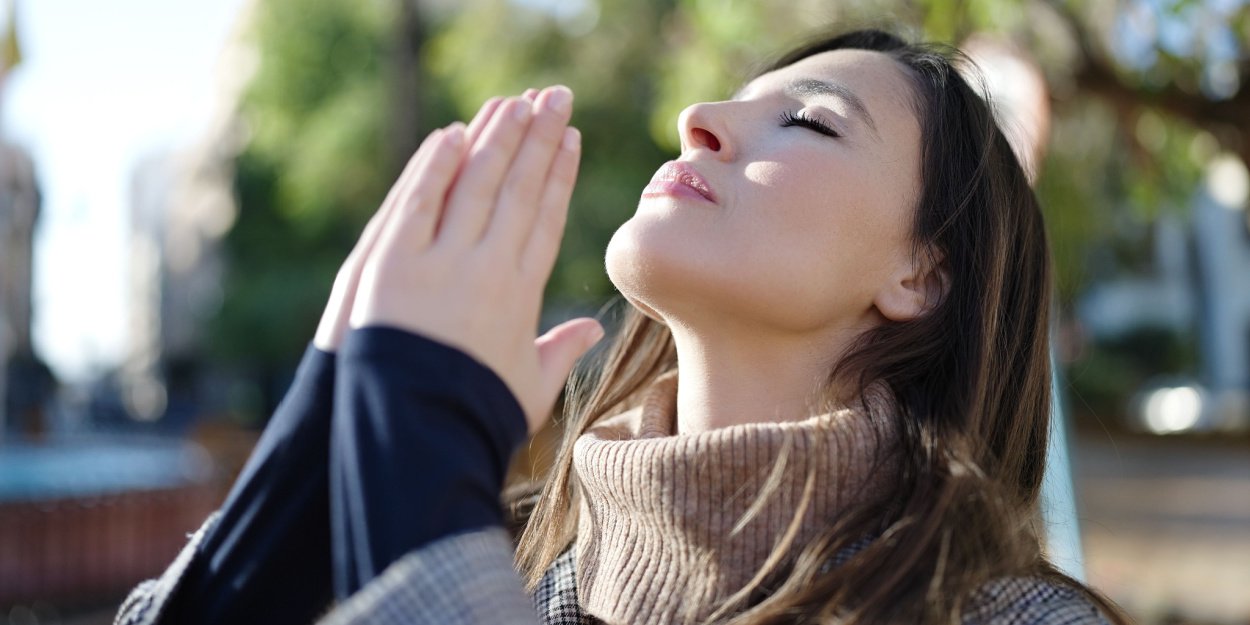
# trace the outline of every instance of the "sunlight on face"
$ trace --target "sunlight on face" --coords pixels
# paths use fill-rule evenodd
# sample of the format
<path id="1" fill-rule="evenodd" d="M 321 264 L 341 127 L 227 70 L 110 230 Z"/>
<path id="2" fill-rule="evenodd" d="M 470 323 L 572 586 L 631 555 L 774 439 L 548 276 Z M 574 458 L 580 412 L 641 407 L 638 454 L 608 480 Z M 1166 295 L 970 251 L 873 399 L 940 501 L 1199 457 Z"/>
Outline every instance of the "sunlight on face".
<path id="1" fill-rule="evenodd" d="M 919 189 L 920 129 L 912 107 L 913 93 L 903 67 L 884 54 L 857 49 L 820 53 L 750 82 L 732 101 L 696 104 L 684 110 L 679 122 L 683 148 L 679 161 L 662 167 L 644 193 L 635 215 L 618 229 L 607 249 L 608 275 L 625 296 L 649 314 L 667 322 L 693 325 L 735 322 L 756 331 L 809 332 L 876 324 L 874 299 L 910 265 L 910 226 Z"/>

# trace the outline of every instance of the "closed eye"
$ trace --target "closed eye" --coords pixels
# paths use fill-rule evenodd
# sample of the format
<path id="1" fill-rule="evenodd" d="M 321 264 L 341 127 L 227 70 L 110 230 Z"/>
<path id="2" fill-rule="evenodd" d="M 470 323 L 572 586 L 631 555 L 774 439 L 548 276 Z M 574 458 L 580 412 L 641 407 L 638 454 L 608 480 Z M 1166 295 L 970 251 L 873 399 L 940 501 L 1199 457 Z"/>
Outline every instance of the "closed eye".
<path id="1" fill-rule="evenodd" d="M 784 111 L 780 116 L 781 126 L 786 127 L 797 126 L 804 127 L 825 135 L 836 138 L 843 136 L 832 127 L 826 123 L 816 118 L 810 117 L 801 112 Z"/>

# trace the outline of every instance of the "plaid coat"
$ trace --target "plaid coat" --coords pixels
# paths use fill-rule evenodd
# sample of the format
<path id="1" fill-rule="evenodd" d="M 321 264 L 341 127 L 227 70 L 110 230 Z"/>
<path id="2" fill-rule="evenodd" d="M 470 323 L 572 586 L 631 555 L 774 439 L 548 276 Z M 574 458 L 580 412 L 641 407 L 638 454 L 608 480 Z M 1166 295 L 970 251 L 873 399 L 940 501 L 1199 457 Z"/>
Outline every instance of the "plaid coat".
<path id="1" fill-rule="evenodd" d="M 601 622 L 581 610 L 576 595 L 574 550 L 569 550 L 552 564 L 532 596 L 527 595 L 513 568 L 512 538 L 503 528 L 489 528 L 446 537 L 407 555 L 320 621 L 321 625 L 374 624 L 378 625 L 421 624 L 452 625 L 597 625 Z M 987 585 L 974 598 L 962 621 L 964 625 L 1108 625 L 1108 621 L 1078 591 L 1035 578 L 1007 578 Z M 123 603 L 115 625 L 154 625 L 161 622 L 161 608 L 176 588 L 180 576 L 195 554 L 196 544 L 215 516 L 193 538 L 163 576 L 139 585 Z"/>
<path id="2" fill-rule="evenodd" d="M 368 596 L 370 589 L 366 588 L 359 604 L 355 597 L 334 616 L 333 623 L 441 623 L 458 624 L 505 623 L 555 625 L 601 625 L 601 621 L 583 611 L 577 601 L 575 552 L 570 550 L 556 560 L 541 580 L 532 597 L 532 611 L 526 615 L 518 605 L 504 606 L 503 601 L 490 600 L 474 607 L 470 613 L 469 605 L 486 597 L 516 596 L 519 580 L 511 572 L 511 543 L 507 534 L 499 530 L 487 530 L 452 537 L 432 546 L 428 560 L 419 552 L 404 559 L 383 577 L 395 576 L 386 589 L 375 589 L 376 597 Z M 1110 625 L 1098 609 L 1076 590 L 1034 578 L 1008 578 L 989 584 L 977 593 L 963 617 L 963 625 Z M 510 574 L 495 578 L 481 577 L 471 581 L 464 572 L 475 567 L 470 562 L 478 558 L 494 560 L 493 565 Z M 428 600 L 457 595 L 462 604 L 431 609 Z M 463 584 L 473 588 L 463 595 L 452 589 Z M 416 581 L 407 572 L 420 570 Z M 422 591 L 414 588 L 431 584 Z"/>

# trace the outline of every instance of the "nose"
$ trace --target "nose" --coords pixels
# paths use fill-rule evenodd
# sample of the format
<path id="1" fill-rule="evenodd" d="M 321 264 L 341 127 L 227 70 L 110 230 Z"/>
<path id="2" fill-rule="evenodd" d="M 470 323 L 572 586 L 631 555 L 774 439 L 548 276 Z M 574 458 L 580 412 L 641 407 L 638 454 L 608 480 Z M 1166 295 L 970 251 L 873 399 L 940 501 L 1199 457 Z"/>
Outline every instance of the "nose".
<path id="1" fill-rule="evenodd" d="M 678 118 L 678 127 L 681 143 L 682 154 L 702 150 L 713 153 L 716 158 L 726 160 L 732 157 L 732 147 L 728 141 L 725 112 L 721 103 L 705 103 L 692 104 L 684 109 Z"/>

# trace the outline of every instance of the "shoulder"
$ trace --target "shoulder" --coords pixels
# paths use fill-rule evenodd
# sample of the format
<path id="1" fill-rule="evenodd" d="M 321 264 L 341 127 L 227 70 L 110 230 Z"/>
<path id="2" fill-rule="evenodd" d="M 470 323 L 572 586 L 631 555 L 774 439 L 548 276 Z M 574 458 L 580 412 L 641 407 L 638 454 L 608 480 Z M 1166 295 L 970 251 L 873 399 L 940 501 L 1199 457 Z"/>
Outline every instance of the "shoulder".
<path id="1" fill-rule="evenodd" d="M 1109 621 L 1090 597 L 1078 587 L 1057 581 L 1034 576 L 1021 576 L 996 579 L 980 587 L 972 596 L 964 612 L 962 621 L 963 625 L 1111 625 Z"/>
<path id="2" fill-rule="evenodd" d="M 501 527 L 488 527 L 442 538 L 407 554 L 333 610 L 320 625 L 343 625 L 405 623 L 428 623 L 442 625 L 473 625 L 483 623 L 518 625 L 537 625 L 520 579 L 514 571 L 511 539 Z"/>

